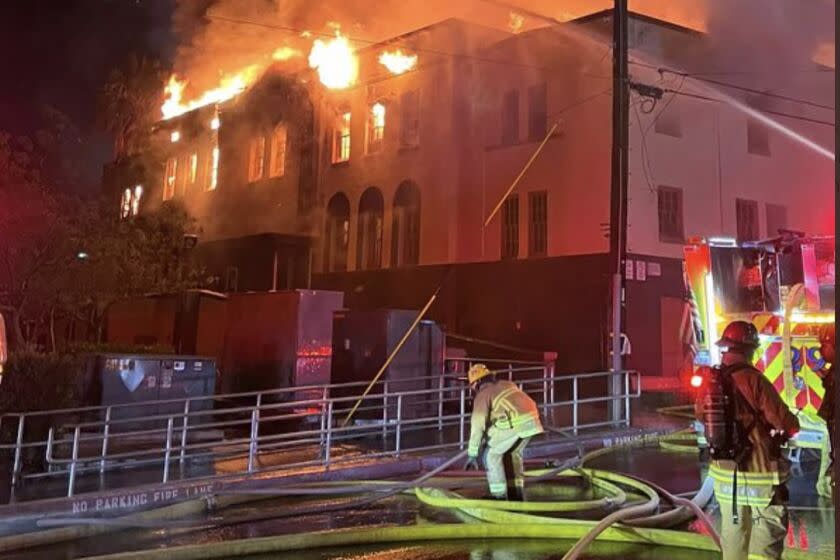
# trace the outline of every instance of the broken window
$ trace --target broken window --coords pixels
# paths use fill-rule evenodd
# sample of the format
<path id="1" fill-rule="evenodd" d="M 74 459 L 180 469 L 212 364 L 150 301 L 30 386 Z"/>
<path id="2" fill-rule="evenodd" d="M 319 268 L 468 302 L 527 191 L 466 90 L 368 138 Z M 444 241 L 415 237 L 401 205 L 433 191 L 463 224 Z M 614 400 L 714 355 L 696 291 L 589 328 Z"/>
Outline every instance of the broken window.
<path id="1" fill-rule="evenodd" d="M 401 111 L 400 120 L 400 143 L 402 147 L 411 147 L 419 145 L 420 94 L 417 90 L 405 92 L 401 96 L 400 107 Z"/>
<path id="2" fill-rule="evenodd" d="M 758 203 L 752 200 L 736 199 L 736 215 L 737 237 L 738 241 L 753 241 L 758 240 L 759 236 L 758 217 Z"/>
<path id="3" fill-rule="evenodd" d="M 208 168 L 205 189 L 207 191 L 211 191 L 216 189 L 218 176 L 219 156 L 219 150 L 218 146 L 214 146 L 211 151 L 210 156 L 208 159 Z"/>
<path id="4" fill-rule="evenodd" d="M 659 186 L 657 192 L 659 231 L 659 241 L 667 243 L 684 243 L 683 197 L 683 193 L 682 189 L 664 186 Z"/>
<path id="5" fill-rule="evenodd" d="M 529 88 L 528 92 L 529 102 L 529 139 L 533 141 L 545 139 L 547 131 L 547 93 L 546 84 L 543 83 Z"/>
<path id="6" fill-rule="evenodd" d="M 529 256 L 533 257 L 542 256 L 546 256 L 547 252 L 547 191 L 529 192 Z"/>
<path id="7" fill-rule="evenodd" d="M 501 255 L 502 259 L 514 259 L 518 257 L 519 251 L 519 200 L 517 194 L 511 194 L 505 201 L 502 207 L 501 226 Z"/>
<path id="8" fill-rule="evenodd" d="M 351 114 L 348 110 L 340 114 L 337 118 L 334 132 L 332 154 L 332 163 L 339 163 L 348 161 L 350 154 L 350 134 Z"/>
<path id="9" fill-rule="evenodd" d="M 369 114 L 367 132 L 368 132 L 367 143 L 367 153 L 371 154 L 380 152 L 382 148 L 384 140 L 385 120 L 386 108 L 384 104 L 380 102 L 376 102 L 371 106 Z"/>
<path id="10" fill-rule="evenodd" d="M 197 177 L 198 161 L 198 153 L 191 153 L 189 161 L 189 174 L 188 185 L 191 189 L 195 185 Z"/>
<path id="11" fill-rule="evenodd" d="M 167 160 L 165 167 L 163 191 L 163 200 L 169 200 L 174 197 L 178 165 L 178 161 L 176 157 L 172 157 Z"/>
<path id="12" fill-rule="evenodd" d="M 287 127 L 285 123 L 279 123 L 274 130 L 272 138 L 270 170 L 270 177 L 282 177 L 285 173 L 285 166 L 287 143 Z"/>
<path id="13" fill-rule="evenodd" d="M 501 141 L 502 145 L 516 144 L 519 139 L 519 94 L 518 90 L 510 90 L 504 94 L 502 102 L 501 119 L 502 132 Z"/>
<path id="14" fill-rule="evenodd" d="M 248 178 L 249 182 L 254 182 L 259 180 L 264 176 L 265 150 L 265 138 L 262 134 L 251 140 L 250 144 L 249 155 Z"/>
<path id="15" fill-rule="evenodd" d="M 391 265 L 395 267 L 419 264 L 420 227 L 420 191 L 416 184 L 410 181 L 404 181 L 398 188 L 394 198 L 391 246 Z"/>

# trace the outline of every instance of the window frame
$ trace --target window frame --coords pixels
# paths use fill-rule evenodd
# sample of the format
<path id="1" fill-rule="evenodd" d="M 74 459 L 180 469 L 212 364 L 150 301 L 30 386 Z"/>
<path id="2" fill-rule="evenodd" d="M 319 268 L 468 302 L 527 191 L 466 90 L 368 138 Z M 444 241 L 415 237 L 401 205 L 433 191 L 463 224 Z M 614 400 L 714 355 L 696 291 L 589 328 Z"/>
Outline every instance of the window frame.
<path id="1" fill-rule="evenodd" d="M 736 237 L 738 241 L 757 241 L 760 237 L 760 226 L 759 219 L 758 202 L 755 200 L 740 198 L 735 198 L 736 206 L 735 210 L 736 220 Z M 748 224 L 741 220 L 748 212 L 752 220 L 752 232 L 745 231 Z"/>
<path id="2" fill-rule="evenodd" d="M 502 260 L 511 260 L 519 258 L 519 228 L 520 224 L 519 215 L 519 198 L 518 193 L 512 193 L 504 201 L 501 208 L 500 229 L 501 233 L 500 246 L 500 255 Z"/>
<path id="3" fill-rule="evenodd" d="M 528 139 L 531 141 L 540 141 L 544 139 L 548 131 L 547 84 L 543 82 L 538 84 L 533 85 L 528 88 Z M 535 112 L 535 97 L 541 96 L 541 108 L 541 112 Z"/>
<path id="4" fill-rule="evenodd" d="M 501 104 L 500 127 L 500 145 L 513 145 L 519 142 L 520 129 L 519 108 L 519 90 L 515 88 L 505 91 L 502 96 Z M 510 130 L 507 129 L 510 125 Z"/>
<path id="5" fill-rule="evenodd" d="M 674 187 L 660 184 L 657 188 L 657 212 L 658 238 L 661 243 L 670 243 L 685 244 L 685 233 L 684 192 L 682 188 Z M 663 219 L 663 204 L 667 202 L 666 198 L 672 197 L 675 202 L 673 230 L 670 227 L 670 223 Z"/>
<path id="6" fill-rule="evenodd" d="M 765 203 L 765 224 L 767 237 L 772 237 L 780 235 L 778 231 L 780 229 L 788 229 L 788 208 L 786 205 L 771 203 Z M 781 224 L 777 223 L 776 231 L 772 231 L 771 222 L 779 222 L 780 220 Z M 771 220 L 771 209 L 774 214 Z M 784 219 L 777 220 L 780 215 Z"/>
<path id="7" fill-rule="evenodd" d="M 266 145 L 264 133 L 251 138 L 249 145 L 248 170 L 248 183 L 254 183 L 263 179 L 265 175 L 265 147 Z"/>
<path id="8" fill-rule="evenodd" d="M 272 132 L 271 149 L 271 154 L 269 164 L 269 178 L 279 178 L 285 176 L 288 145 L 288 125 L 284 122 L 278 122 L 275 126 Z"/>
<path id="9" fill-rule="evenodd" d="M 333 131 L 332 144 L 331 163 L 334 165 L 348 162 L 350 160 L 351 146 L 351 137 L 352 115 L 351 110 L 343 110 L 336 117 Z"/>
<path id="10" fill-rule="evenodd" d="M 750 154 L 766 157 L 770 157 L 772 154 L 770 139 L 770 132 L 768 128 L 753 118 L 747 116 L 747 127 L 746 131 L 747 151 Z"/>
<path id="11" fill-rule="evenodd" d="M 528 257 L 543 257 L 548 255 L 548 190 L 541 190 L 539 191 L 532 191 L 528 193 L 528 225 L 529 229 L 528 248 Z"/>
<path id="12" fill-rule="evenodd" d="M 419 89 L 412 89 L 402 93 L 400 97 L 400 148 L 413 148 L 419 146 L 420 142 L 421 94 Z"/>
<path id="13" fill-rule="evenodd" d="M 171 156 L 166 159 L 164 173 L 163 196 L 164 201 L 172 200 L 175 196 L 178 168 L 178 156 Z"/>
<path id="14" fill-rule="evenodd" d="M 366 129 L 366 155 L 372 155 L 384 152 L 385 134 L 387 123 L 387 116 L 388 108 L 384 101 L 378 100 L 369 105 Z M 378 105 L 383 108 L 381 120 L 381 124 L 377 124 L 373 121 L 378 118 L 374 109 Z M 376 130 L 381 131 L 377 134 Z"/>

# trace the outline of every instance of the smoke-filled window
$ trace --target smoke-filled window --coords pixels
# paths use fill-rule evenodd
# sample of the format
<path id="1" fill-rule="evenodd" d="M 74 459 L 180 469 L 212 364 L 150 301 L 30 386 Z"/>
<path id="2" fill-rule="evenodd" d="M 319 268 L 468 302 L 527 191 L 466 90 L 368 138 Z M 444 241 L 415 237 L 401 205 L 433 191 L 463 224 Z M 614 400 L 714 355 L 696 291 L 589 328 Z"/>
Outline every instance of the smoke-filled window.
<path id="1" fill-rule="evenodd" d="M 519 94 L 518 90 L 510 90 L 505 93 L 502 100 L 501 111 L 501 143 L 504 145 L 514 144 L 518 142 L 519 138 Z"/>
<path id="2" fill-rule="evenodd" d="M 659 238 L 661 242 L 670 243 L 684 243 L 683 193 L 682 189 L 664 186 L 659 186 L 657 190 L 659 233 Z"/>
<path id="3" fill-rule="evenodd" d="M 502 259 L 514 259 L 518 257 L 519 253 L 519 199 L 517 194 L 510 194 L 502 206 L 501 215 L 501 255 Z"/>
<path id="4" fill-rule="evenodd" d="M 398 188 L 394 198 L 393 217 L 391 239 L 391 266 L 395 267 L 419 264 L 420 226 L 420 191 L 416 184 L 411 181 L 404 181 Z"/>
<path id="5" fill-rule="evenodd" d="M 327 217 L 325 225 L 324 272 L 342 272 L 347 270 L 349 234 L 350 202 L 343 193 L 337 193 L 330 200 L 327 206 Z"/>
<path id="6" fill-rule="evenodd" d="M 249 155 L 248 178 L 249 182 L 253 182 L 261 179 L 264 174 L 265 152 L 265 138 L 262 134 L 253 138 L 250 143 Z"/>
<path id="7" fill-rule="evenodd" d="M 771 155 L 768 129 L 764 125 L 753 119 L 747 119 L 747 147 L 750 154 L 767 156 Z"/>
<path id="8" fill-rule="evenodd" d="M 211 151 L 207 160 L 207 164 L 208 166 L 206 176 L 205 190 L 210 191 L 215 190 L 217 186 L 219 161 L 219 150 L 218 146 L 214 146 Z"/>
<path id="9" fill-rule="evenodd" d="M 419 91 L 414 90 L 406 92 L 401 95 L 400 106 L 400 144 L 404 147 L 411 147 L 419 144 L 420 97 Z"/>
<path id="10" fill-rule="evenodd" d="M 529 139 L 533 141 L 539 140 L 543 140 L 547 132 L 547 93 L 546 84 L 542 83 L 528 88 L 529 109 Z"/>
<path id="11" fill-rule="evenodd" d="M 167 159 L 164 175 L 163 196 L 163 200 L 171 200 L 174 196 L 178 166 L 178 162 L 177 158 L 174 157 Z"/>
<path id="12" fill-rule="evenodd" d="M 759 239 L 758 214 L 758 203 L 752 200 L 740 199 L 736 199 L 736 215 L 737 235 L 738 241 L 754 241 Z"/>
<path id="13" fill-rule="evenodd" d="M 350 137 L 351 113 L 348 111 L 344 111 L 337 117 L 335 127 L 333 134 L 332 159 L 332 163 L 339 163 L 348 161 L 350 154 L 350 145 L 351 135 Z"/>
<path id="14" fill-rule="evenodd" d="M 287 143 L 287 125 L 284 123 L 278 123 L 275 127 L 272 137 L 270 171 L 270 177 L 282 177 L 285 173 L 285 167 Z"/>
<path id="15" fill-rule="evenodd" d="M 376 102 L 371 107 L 369 112 L 367 130 L 367 154 L 378 153 L 382 148 L 384 140 L 386 109 L 385 105 L 381 102 Z"/>
<path id="16" fill-rule="evenodd" d="M 380 268 L 382 263 L 382 249 L 383 227 L 384 201 L 380 190 L 375 187 L 370 187 L 362 194 L 359 205 L 359 215 L 356 270 L 368 270 Z"/>

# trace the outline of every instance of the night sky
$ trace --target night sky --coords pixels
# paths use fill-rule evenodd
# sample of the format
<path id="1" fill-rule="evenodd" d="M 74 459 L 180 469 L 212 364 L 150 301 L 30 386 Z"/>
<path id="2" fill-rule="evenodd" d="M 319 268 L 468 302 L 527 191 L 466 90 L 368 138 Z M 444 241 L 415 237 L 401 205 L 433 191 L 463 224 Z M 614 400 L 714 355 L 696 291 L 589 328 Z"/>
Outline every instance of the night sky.
<path id="1" fill-rule="evenodd" d="M 69 116 L 81 131 L 80 148 L 76 153 L 84 173 L 80 190 L 89 192 L 98 190 L 102 166 L 111 156 L 111 140 L 96 128 L 96 101 L 98 91 L 113 67 L 118 66 L 132 52 L 158 58 L 165 66 L 171 63 L 176 43 L 169 25 L 175 0 L 4 0 L 0 28 L 0 71 L 3 86 L 0 90 L 0 129 L 23 135 L 30 135 L 41 126 L 40 107 L 50 105 Z"/>

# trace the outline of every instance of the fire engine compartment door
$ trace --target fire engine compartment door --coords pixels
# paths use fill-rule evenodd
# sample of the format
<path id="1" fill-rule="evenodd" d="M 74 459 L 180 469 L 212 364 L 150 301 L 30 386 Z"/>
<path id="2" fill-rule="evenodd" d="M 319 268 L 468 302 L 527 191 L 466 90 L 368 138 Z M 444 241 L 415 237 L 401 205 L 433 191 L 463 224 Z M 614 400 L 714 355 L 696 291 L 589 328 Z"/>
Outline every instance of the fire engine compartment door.
<path id="1" fill-rule="evenodd" d="M 776 266 L 768 261 L 764 268 L 768 275 L 763 274 L 761 262 L 769 256 L 763 251 L 752 248 L 730 247 L 720 247 L 712 246 L 710 250 L 712 276 L 714 280 L 715 297 L 720 304 L 723 312 L 727 314 L 737 314 L 757 312 L 778 311 L 779 300 L 778 295 L 778 275 Z M 765 282 L 767 290 L 771 297 L 766 297 Z"/>

